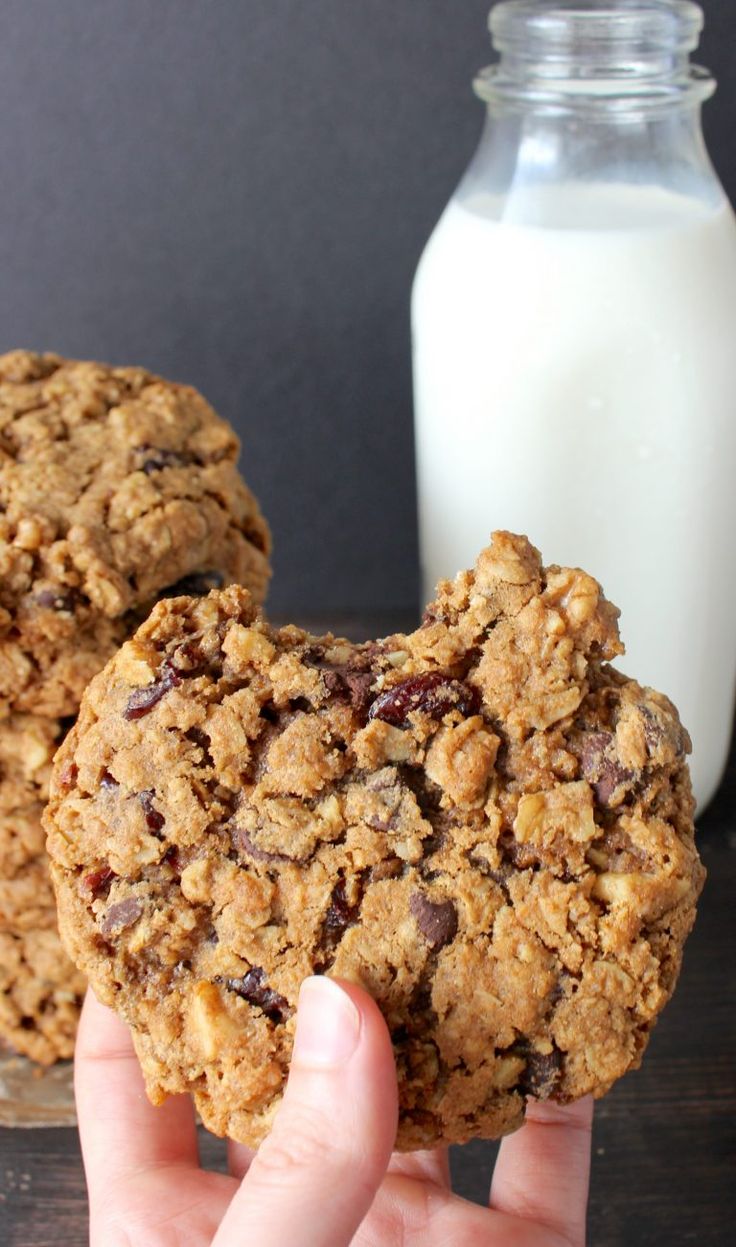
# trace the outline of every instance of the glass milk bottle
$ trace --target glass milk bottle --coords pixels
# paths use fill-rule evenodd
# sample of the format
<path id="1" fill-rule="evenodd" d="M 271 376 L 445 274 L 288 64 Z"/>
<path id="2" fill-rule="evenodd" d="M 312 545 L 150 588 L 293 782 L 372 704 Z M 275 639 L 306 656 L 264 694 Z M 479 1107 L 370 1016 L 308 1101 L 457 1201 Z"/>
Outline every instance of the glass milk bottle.
<path id="1" fill-rule="evenodd" d="M 736 578 L 732 544 L 736 536 L 736 220 L 704 148 L 699 108 L 716 86 L 706 72 L 688 63 L 702 27 L 702 11 L 693 3 L 638 0 L 508 0 L 493 7 L 489 24 L 500 63 L 480 73 L 474 89 L 487 106 L 487 119 L 477 152 L 427 245 L 417 270 L 412 301 L 416 437 L 424 590 L 471 563 L 493 527 L 527 533 L 549 561 L 582 566 L 600 579 L 608 596 L 621 608 L 626 655 L 621 669 L 671 696 L 694 740 L 693 778 L 700 809 L 712 796 L 724 769 L 731 729 L 736 671 Z"/>

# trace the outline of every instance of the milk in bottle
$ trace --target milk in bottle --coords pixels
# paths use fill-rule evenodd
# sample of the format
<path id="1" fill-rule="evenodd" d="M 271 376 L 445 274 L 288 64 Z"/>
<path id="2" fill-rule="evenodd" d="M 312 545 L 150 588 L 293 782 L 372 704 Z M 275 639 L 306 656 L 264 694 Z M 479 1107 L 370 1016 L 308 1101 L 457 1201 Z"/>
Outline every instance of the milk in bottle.
<path id="1" fill-rule="evenodd" d="M 605 592 L 621 609 L 626 673 L 669 694 L 693 738 L 692 779 L 702 809 L 722 777 L 730 737 L 736 664 L 736 601 L 731 546 L 736 527 L 736 220 L 704 151 L 698 111 L 713 83 L 687 61 L 701 26 L 700 9 L 690 3 L 543 4 L 533 0 L 507 0 L 492 11 L 491 26 L 502 61 L 477 84 L 488 105 L 488 121 L 477 155 L 429 241 L 418 269 L 413 294 L 415 409 L 421 540 L 425 589 L 469 564 L 496 526 L 527 533 L 549 561 L 582 566 L 601 579 Z"/>

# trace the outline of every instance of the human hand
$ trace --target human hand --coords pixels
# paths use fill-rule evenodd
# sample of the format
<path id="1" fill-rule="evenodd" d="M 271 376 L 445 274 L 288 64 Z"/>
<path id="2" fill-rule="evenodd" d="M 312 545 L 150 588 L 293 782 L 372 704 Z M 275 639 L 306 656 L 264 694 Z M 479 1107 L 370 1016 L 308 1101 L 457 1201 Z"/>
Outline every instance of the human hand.
<path id="1" fill-rule="evenodd" d="M 568 1107 L 530 1102 L 525 1127 L 503 1141 L 496 1165 L 488 1209 L 467 1202 L 450 1191 L 447 1150 L 391 1155 L 397 1120 L 397 1093 L 393 1054 L 387 1029 L 375 1002 L 358 987 L 313 977 L 302 988 L 292 1066 L 285 1095 L 271 1132 L 256 1155 L 235 1142 L 228 1145 L 229 1176 L 201 1170 L 193 1108 L 188 1096 L 173 1097 L 158 1109 L 149 1104 L 127 1027 L 88 992 L 77 1041 L 75 1075 L 79 1128 L 89 1192 L 90 1247 L 342 1247 L 584 1247 L 592 1105 L 587 1100 Z"/>

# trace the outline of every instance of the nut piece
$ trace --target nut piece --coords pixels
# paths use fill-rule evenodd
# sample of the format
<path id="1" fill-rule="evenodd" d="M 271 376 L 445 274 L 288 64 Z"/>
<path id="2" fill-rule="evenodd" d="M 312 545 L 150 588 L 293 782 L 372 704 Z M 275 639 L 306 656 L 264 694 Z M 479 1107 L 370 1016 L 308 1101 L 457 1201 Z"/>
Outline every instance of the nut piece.
<path id="1" fill-rule="evenodd" d="M 474 716 L 453 727 L 443 727 L 435 737 L 428 751 L 425 766 L 428 777 L 442 788 L 451 801 L 459 805 L 470 806 L 483 803 L 489 779 L 494 766 L 500 742 L 498 737 L 486 729 L 482 716 Z"/>
<path id="2" fill-rule="evenodd" d="M 388 762 L 397 763 L 411 763 L 416 760 L 417 746 L 412 734 L 389 724 L 380 719 L 374 719 L 363 729 L 357 733 L 353 741 L 353 749 L 358 765 L 368 770 L 377 770 Z"/>
<path id="3" fill-rule="evenodd" d="M 493 588 L 498 583 L 516 586 L 523 586 L 535 581 L 538 577 L 541 569 L 541 557 L 538 551 L 524 539 L 509 533 L 495 533 L 493 543 L 480 553 L 476 563 L 475 575 L 476 583 L 480 589 Z"/>
<path id="4" fill-rule="evenodd" d="M 209 981 L 200 981 L 193 990 L 188 1013 L 188 1021 L 195 1041 L 204 1059 L 213 1060 L 238 1035 L 238 1029 L 224 1007 L 219 989 Z"/>
<path id="5" fill-rule="evenodd" d="M 221 647 L 233 666 L 238 670 L 252 666 L 258 668 L 266 668 L 275 656 L 275 647 L 263 634 L 253 627 L 247 628 L 238 623 L 231 623 Z"/>
<path id="6" fill-rule="evenodd" d="M 553 849 L 555 841 L 562 837 L 568 842 L 586 843 L 594 839 L 598 832 L 593 816 L 593 802 L 591 788 L 586 781 L 575 781 L 550 790 L 521 796 L 514 825 L 514 835 L 519 843 L 530 843 L 540 848 Z"/>

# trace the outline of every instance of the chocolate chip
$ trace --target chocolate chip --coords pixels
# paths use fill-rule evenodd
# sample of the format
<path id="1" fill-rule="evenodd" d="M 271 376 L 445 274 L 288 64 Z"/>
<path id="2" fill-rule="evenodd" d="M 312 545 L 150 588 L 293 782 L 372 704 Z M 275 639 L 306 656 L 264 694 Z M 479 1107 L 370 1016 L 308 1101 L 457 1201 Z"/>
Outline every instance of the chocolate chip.
<path id="1" fill-rule="evenodd" d="M 159 678 L 152 683 L 133 691 L 128 701 L 123 717 L 128 720 L 136 720 L 148 714 L 169 691 L 181 683 L 181 676 L 167 659 L 161 664 Z"/>
<path id="2" fill-rule="evenodd" d="M 165 825 L 165 817 L 153 806 L 152 802 L 155 795 L 154 790 L 143 790 L 138 795 L 139 802 L 142 807 L 145 817 L 146 824 L 151 831 L 156 832 L 160 831 Z"/>
<path id="3" fill-rule="evenodd" d="M 584 778 L 591 784 L 598 804 L 605 807 L 611 804 L 615 795 L 622 796 L 633 785 L 637 778 L 636 774 L 622 765 L 615 753 L 615 737 L 612 733 L 602 732 L 588 732 L 583 736 L 580 757 L 581 768 Z"/>
<path id="4" fill-rule="evenodd" d="M 534 844 L 517 841 L 510 832 L 505 832 L 499 837 L 498 846 L 502 856 L 502 871 L 507 862 L 518 870 L 525 870 L 533 868 L 539 864 L 540 858 Z"/>
<path id="5" fill-rule="evenodd" d="M 430 820 L 432 830 L 431 834 L 422 840 L 422 858 L 425 860 L 443 848 L 451 828 L 451 820 L 441 811 L 433 811 Z"/>
<path id="6" fill-rule="evenodd" d="M 605 831 L 603 835 L 593 843 L 593 847 L 604 854 L 607 859 L 607 870 L 615 872 L 629 873 L 652 869 L 646 854 L 631 838 L 621 827 L 615 827 Z"/>
<path id="7" fill-rule="evenodd" d="M 480 873 L 489 878 L 505 891 L 510 877 L 513 873 L 513 868 L 510 862 L 502 860 L 498 869 L 493 869 L 487 859 L 474 853 L 468 852 L 468 861 L 472 868 L 477 869 Z"/>
<path id="8" fill-rule="evenodd" d="M 432 902 L 423 893 L 415 892 L 410 899 L 409 907 L 419 929 L 434 952 L 454 940 L 458 927 L 457 911 L 452 901 L 440 902 Z"/>
<path id="9" fill-rule="evenodd" d="M 329 692 L 334 696 L 341 697 L 349 703 L 361 722 L 365 720 L 371 701 L 371 687 L 374 677 L 373 673 L 354 669 L 347 667 L 340 670 L 325 670 L 324 675 L 325 684 Z"/>
<path id="10" fill-rule="evenodd" d="M 397 769 L 402 784 L 413 793 L 423 817 L 434 825 L 437 818 L 440 814 L 442 791 L 440 787 L 428 779 L 424 767 L 401 764 Z"/>
<path id="11" fill-rule="evenodd" d="M 207 766 L 216 769 L 210 749 L 210 738 L 206 732 L 195 725 L 184 733 L 187 740 L 196 745 L 202 752 L 202 762 Z"/>
<path id="12" fill-rule="evenodd" d="M 243 828 L 235 827 L 234 832 L 234 837 L 239 847 L 245 855 L 256 861 L 264 862 L 283 861 L 294 861 L 288 855 L 276 852 L 267 851 L 256 845 L 249 834 Z"/>
<path id="13" fill-rule="evenodd" d="M 289 1017 L 291 1012 L 288 1002 L 285 998 L 268 986 L 264 969 L 260 967 L 253 967 L 241 978 L 216 979 L 224 983 L 227 989 L 234 992 L 249 1003 L 260 1008 L 269 1019 L 276 1023 L 281 1023 Z"/>
<path id="14" fill-rule="evenodd" d="M 662 760 L 671 752 L 678 758 L 684 757 L 689 750 L 689 739 L 685 730 L 676 718 L 664 720 L 649 706 L 640 702 L 638 707 L 643 721 L 645 741 L 649 758 L 655 761 Z"/>
<path id="15" fill-rule="evenodd" d="M 141 915 L 143 910 L 142 902 L 136 897 L 131 896 L 113 904 L 105 911 L 100 924 L 100 929 L 103 934 L 110 934 L 127 928 L 135 924 Z"/>
<path id="16" fill-rule="evenodd" d="M 399 727 L 408 726 L 408 717 L 412 712 L 419 711 L 434 719 L 440 719 L 451 710 L 458 710 L 464 717 L 477 713 L 480 703 L 478 691 L 442 672 L 429 672 L 422 675 L 411 677 L 387 689 L 376 697 L 370 708 L 369 719 L 379 719 Z"/>
<path id="17" fill-rule="evenodd" d="M 549 1054 L 541 1052 L 527 1041 L 521 1040 L 510 1050 L 513 1054 L 523 1057 L 527 1063 L 516 1086 L 522 1094 L 541 1100 L 548 1099 L 554 1092 L 561 1079 L 563 1062 L 562 1053 L 555 1045 Z"/>
<path id="18" fill-rule="evenodd" d="M 371 685 L 375 676 L 369 665 L 369 655 L 365 653 L 357 653 L 355 663 L 337 664 L 330 663 L 325 657 L 324 649 L 320 646 L 314 645 L 304 651 L 302 658 L 305 665 L 318 668 L 322 672 L 324 684 L 330 696 L 348 702 L 362 724 L 366 721 L 371 698 Z"/>
<path id="19" fill-rule="evenodd" d="M 209 570 L 185 576 L 173 584 L 160 591 L 158 595 L 159 600 L 182 596 L 204 596 L 212 590 L 221 588 L 224 583 L 224 577 L 219 571 Z"/>
<path id="20" fill-rule="evenodd" d="M 84 876 L 83 881 L 83 886 L 93 900 L 107 895 L 111 884 L 115 878 L 115 874 L 110 867 L 106 866 L 98 869 Z"/>

